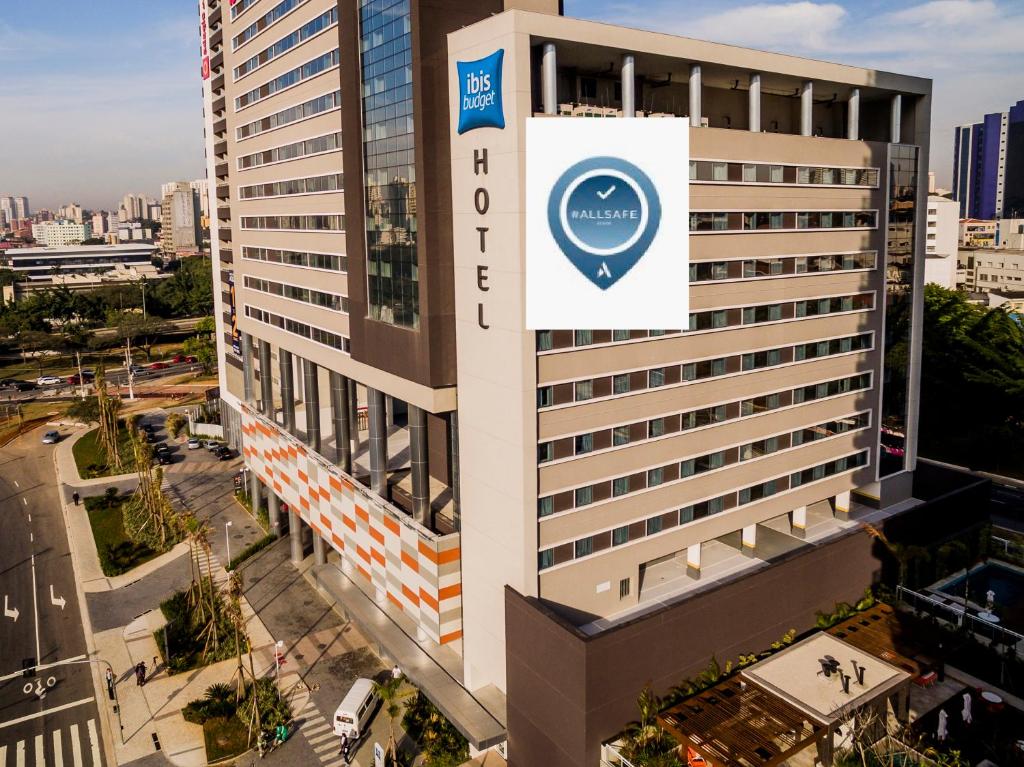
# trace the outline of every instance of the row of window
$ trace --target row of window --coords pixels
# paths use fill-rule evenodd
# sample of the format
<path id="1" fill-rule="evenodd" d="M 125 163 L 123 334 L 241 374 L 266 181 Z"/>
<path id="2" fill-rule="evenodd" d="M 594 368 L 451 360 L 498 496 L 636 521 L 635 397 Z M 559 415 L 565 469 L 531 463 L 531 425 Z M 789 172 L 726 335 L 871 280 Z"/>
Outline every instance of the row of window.
<path id="1" fill-rule="evenodd" d="M 283 110 L 236 128 L 236 140 L 243 140 L 277 128 L 327 112 L 339 109 L 341 102 L 340 89 Z"/>
<path id="2" fill-rule="evenodd" d="M 740 212 L 691 212 L 690 217 L 690 231 L 695 232 L 718 231 L 737 232 L 767 230 L 877 228 L 877 211 L 858 210 L 854 211 L 766 211 Z"/>
<path id="3" fill-rule="evenodd" d="M 728 448 L 627 475 L 539 498 L 538 503 L 538 515 L 543 518 L 556 512 L 577 509 L 611 498 L 615 498 L 673 482 L 681 481 L 697 475 L 767 455 L 775 452 L 833 436 L 867 428 L 870 423 L 870 413 L 864 412 L 844 419 L 834 420 L 795 431 L 772 436 L 736 447 Z M 583 446 L 583 453 L 592 448 L 592 435 L 579 435 L 575 440 L 590 443 Z"/>
<path id="4" fill-rule="evenodd" d="M 241 229 L 248 229 L 307 231 L 344 231 L 344 214 L 324 214 L 320 215 L 285 215 L 241 216 Z"/>
<path id="5" fill-rule="evenodd" d="M 348 353 L 350 349 L 350 342 L 349 338 L 281 316 L 271 312 L 247 305 L 245 308 L 246 316 L 263 323 L 308 339 L 334 349 Z"/>
<path id="6" fill-rule="evenodd" d="M 343 272 L 347 272 L 348 261 L 347 255 L 325 254 L 309 252 L 247 246 L 242 246 L 242 258 L 252 260 L 318 269 Z"/>
<path id="7" fill-rule="evenodd" d="M 797 275 L 869 269 L 874 269 L 876 262 L 876 252 L 867 252 L 805 256 L 796 256 L 724 261 L 710 261 L 690 262 L 689 267 L 689 278 L 691 283 L 769 277 L 789 275 Z"/>
<path id="8" fill-rule="evenodd" d="M 846 296 L 841 296 L 738 308 L 708 310 L 689 314 L 689 331 L 715 330 L 731 327 L 743 326 L 852 311 L 863 311 L 873 309 L 874 293 L 864 293 Z"/>
<path id="9" fill-rule="evenodd" d="M 275 281 L 246 276 L 245 281 L 246 288 L 337 311 L 348 313 L 349 309 L 349 301 L 347 296 L 325 292 Z"/>
<path id="10" fill-rule="evenodd" d="M 856 335 L 739 354 L 689 363 L 661 366 L 595 378 L 582 379 L 562 384 L 538 387 L 538 403 L 549 400 L 555 405 L 586 401 L 598 397 L 627 394 L 653 388 L 766 368 L 799 361 L 871 349 L 872 333 L 864 333 Z M 541 394 L 540 389 L 551 390 Z"/>
<path id="11" fill-rule="evenodd" d="M 313 138 L 304 140 L 239 157 L 237 162 L 239 170 L 244 170 L 274 163 L 316 155 L 341 149 L 341 132 L 337 132 Z"/>
<path id="12" fill-rule="evenodd" d="M 306 0 L 283 0 L 268 12 L 248 26 L 235 36 L 232 41 L 233 50 L 246 43 L 265 29 L 308 1 Z"/>
<path id="13" fill-rule="evenodd" d="M 338 191 L 343 189 L 343 173 L 318 176 L 278 181 L 239 187 L 239 197 L 243 200 Z"/>
<path id="14" fill-rule="evenodd" d="M 230 13 L 232 20 L 242 13 L 247 10 L 259 0 L 236 0 L 231 6 Z"/>
<path id="15" fill-rule="evenodd" d="M 308 22 L 241 64 L 234 69 L 234 79 L 238 80 L 258 68 L 337 23 L 337 8 L 335 7 Z"/>
<path id="16" fill-rule="evenodd" d="M 823 185 L 878 187 L 879 171 L 874 168 L 851 168 L 808 166 L 792 166 L 763 163 L 746 163 L 721 161 L 691 160 L 689 164 L 689 177 L 691 181 L 700 182 Z"/>
<path id="17" fill-rule="evenodd" d="M 538 555 L 538 569 L 542 570 L 574 560 L 579 559 L 716 514 L 763 499 L 792 488 L 867 465 L 869 452 L 861 451 L 790 475 L 784 476 L 692 505 L 655 515 L 648 518 L 540 551 Z"/>
<path id="18" fill-rule="evenodd" d="M 871 377 L 868 372 L 795 389 L 790 389 L 726 403 L 667 415 L 577 435 L 557 438 L 538 444 L 538 455 L 541 462 L 566 458 L 587 453 L 641 442 L 680 432 L 755 415 L 793 405 L 871 388 Z"/>
<path id="19" fill-rule="evenodd" d="M 236 111 L 256 103 L 312 77 L 337 66 L 339 61 L 339 52 L 337 48 L 313 59 L 235 98 L 235 107 Z"/>

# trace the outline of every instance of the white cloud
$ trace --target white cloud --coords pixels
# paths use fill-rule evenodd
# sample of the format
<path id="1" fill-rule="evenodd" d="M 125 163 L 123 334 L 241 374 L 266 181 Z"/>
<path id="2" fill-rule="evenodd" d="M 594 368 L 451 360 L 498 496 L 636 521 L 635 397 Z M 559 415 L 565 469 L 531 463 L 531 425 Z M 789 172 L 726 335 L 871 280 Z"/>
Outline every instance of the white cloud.
<path id="1" fill-rule="evenodd" d="M 797 2 L 779 3 L 759 3 L 737 7 L 690 21 L 678 21 L 674 26 L 680 33 L 690 37 L 727 41 L 734 44 L 750 47 L 796 46 L 805 50 L 816 51 L 830 50 L 832 37 L 840 28 L 848 12 L 838 3 L 818 3 L 802 0 Z"/>

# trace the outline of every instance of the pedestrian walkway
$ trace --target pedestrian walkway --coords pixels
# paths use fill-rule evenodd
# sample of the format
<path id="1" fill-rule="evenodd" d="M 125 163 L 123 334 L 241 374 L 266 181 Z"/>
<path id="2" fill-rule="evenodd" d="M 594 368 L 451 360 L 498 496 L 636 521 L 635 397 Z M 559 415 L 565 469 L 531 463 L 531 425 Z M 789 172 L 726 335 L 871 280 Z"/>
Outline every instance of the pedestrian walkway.
<path id="1" fill-rule="evenodd" d="M 310 697 L 302 710 L 292 713 L 301 723 L 299 731 L 313 751 L 322 767 L 342 767 L 345 763 L 340 751 L 340 740 L 334 733 L 332 725 L 319 711 Z"/>
<path id="2" fill-rule="evenodd" d="M 36 735 L 32 738 L 20 740 L 12 744 L 0 745 L 0 767 L 102 767 L 101 746 L 96 719 L 91 718 L 80 724 L 76 723 L 64 728 L 49 729 Z"/>

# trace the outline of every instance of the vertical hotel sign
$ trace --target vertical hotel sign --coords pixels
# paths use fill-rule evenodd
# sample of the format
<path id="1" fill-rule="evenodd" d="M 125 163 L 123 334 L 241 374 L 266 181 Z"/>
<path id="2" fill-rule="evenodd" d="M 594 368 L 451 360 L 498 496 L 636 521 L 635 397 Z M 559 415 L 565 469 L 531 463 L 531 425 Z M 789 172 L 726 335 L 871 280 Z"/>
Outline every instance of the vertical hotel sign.
<path id="1" fill-rule="evenodd" d="M 200 0 L 199 5 L 201 24 L 200 30 L 201 48 L 201 55 L 202 59 L 201 66 L 202 80 L 208 80 L 210 76 L 210 59 L 208 51 L 207 28 L 206 0 Z"/>

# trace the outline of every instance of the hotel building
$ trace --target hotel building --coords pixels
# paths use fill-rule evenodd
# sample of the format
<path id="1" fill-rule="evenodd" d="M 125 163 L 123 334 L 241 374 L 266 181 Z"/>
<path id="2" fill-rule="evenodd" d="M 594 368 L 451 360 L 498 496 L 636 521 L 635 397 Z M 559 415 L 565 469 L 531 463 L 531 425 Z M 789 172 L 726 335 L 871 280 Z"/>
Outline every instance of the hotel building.
<path id="1" fill-rule="evenodd" d="M 479 749 L 503 744 L 512 765 L 597 764 L 600 745 L 634 714 L 595 690 L 579 692 L 573 705 L 604 713 L 578 727 L 530 702 L 552 683 L 535 670 L 556 660 L 559 631 L 588 643 L 674 615 L 701 594 L 852 534 L 858 522 L 912 507 L 925 241 L 930 81 L 562 17 L 555 0 L 201 0 L 207 150 L 224 424 L 245 458 L 250 483 L 276 532 L 288 530 L 296 562 L 312 550 L 317 581 Z M 688 327 L 638 331 L 599 329 L 524 330 L 525 119 L 685 118 L 690 135 L 690 263 Z M 458 133 L 458 62 L 480 59 L 503 48 L 504 127 Z M 607 655 L 601 663 L 630 673 L 621 692 L 632 699 L 644 684 L 644 636 L 635 632 L 626 656 Z M 522 624 L 505 621 L 524 601 L 538 607 L 548 624 L 528 637 L 536 669 L 520 660 Z"/>

